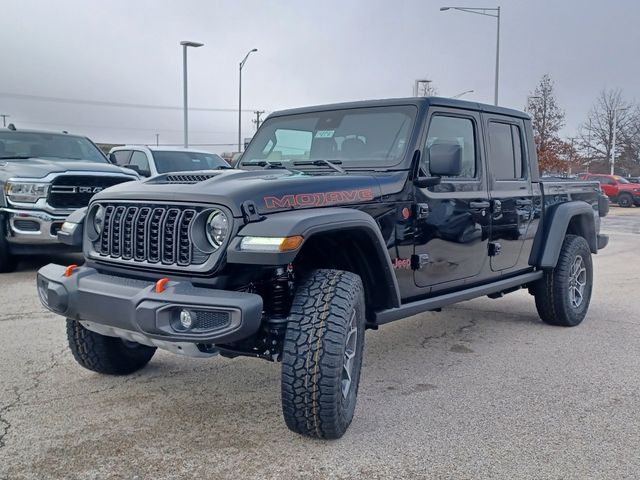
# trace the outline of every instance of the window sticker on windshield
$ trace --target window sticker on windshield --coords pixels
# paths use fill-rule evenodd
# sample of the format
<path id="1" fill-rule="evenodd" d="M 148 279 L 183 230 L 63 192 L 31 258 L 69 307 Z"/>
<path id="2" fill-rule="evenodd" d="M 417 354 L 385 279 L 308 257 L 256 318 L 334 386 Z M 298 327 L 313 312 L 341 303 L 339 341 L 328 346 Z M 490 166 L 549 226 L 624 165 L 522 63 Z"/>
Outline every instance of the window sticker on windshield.
<path id="1" fill-rule="evenodd" d="M 335 130 L 318 130 L 315 135 L 315 138 L 331 138 L 335 135 Z"/>

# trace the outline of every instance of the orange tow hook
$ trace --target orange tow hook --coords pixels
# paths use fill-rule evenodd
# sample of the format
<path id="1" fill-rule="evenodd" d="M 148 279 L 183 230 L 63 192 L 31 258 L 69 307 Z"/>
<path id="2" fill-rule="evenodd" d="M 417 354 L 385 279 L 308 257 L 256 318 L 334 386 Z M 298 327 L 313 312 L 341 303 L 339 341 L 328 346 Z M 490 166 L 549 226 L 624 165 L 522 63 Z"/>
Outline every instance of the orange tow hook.
<path id="1" fill-rule="evenodd" d="M 170 279 L 165 277 L 158 280 L 155 285 L 155 292 L 157 293 L 161 293 L 165 290 L 166 284 L 170 281 L 168 280 Z"/>
<path id="2" fill-rule="evenodd" d="M 78 265 L 74 264 L 70 264 L 72 265 L 67 266 L 65 270 L 64 275 L 66 277 L 70 277 L 75 269 L 78 268 Z"/>

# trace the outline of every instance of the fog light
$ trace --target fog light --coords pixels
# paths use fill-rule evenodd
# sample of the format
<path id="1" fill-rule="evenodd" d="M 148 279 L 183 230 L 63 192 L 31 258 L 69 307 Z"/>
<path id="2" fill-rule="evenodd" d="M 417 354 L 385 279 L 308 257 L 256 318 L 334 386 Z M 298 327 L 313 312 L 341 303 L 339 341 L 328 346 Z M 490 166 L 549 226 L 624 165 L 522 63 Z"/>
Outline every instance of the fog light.
<path id="1" fill-rule="evenodd" d="M 192 313 L 187 310 L 181 310 L 180 315 L 180 323 L 182 327 L 186 329 L 190 329 L 192 326 L 194 322 L 194 317 Z"/>

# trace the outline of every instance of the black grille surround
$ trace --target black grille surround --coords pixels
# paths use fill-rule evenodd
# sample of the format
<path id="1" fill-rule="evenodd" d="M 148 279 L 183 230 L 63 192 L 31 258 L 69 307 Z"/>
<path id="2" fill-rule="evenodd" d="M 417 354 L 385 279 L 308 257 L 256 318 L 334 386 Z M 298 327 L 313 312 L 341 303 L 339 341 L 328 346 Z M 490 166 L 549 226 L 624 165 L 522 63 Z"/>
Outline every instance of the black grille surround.
<path id="1" fill-rule="evenodd" d="M 225 251 L 224 244 L 218 251 L 211 254 L 200 251 L 191 239 L 191 228 L 199 213 L 219 206 L 207 207 L 202 206 L 133 203 L 99 202 L 106 211 L 102 231 L 91 244 L 93 248 L 89 253 L 90 257 L 103 262 L 131 266 L 164 270 L 176 270 L 189 269 L 204 272 L 211 269 L 219 257 L 218 253 Z M 96 206 L 95 202 L 90 208 L 90 214 L 86 220 L 92 221 Z"/>
<path id="2" fill-rule="evenodd" d="M 47 198 L 47 202 L 51 207 L 56 208 L 72 209 L 86 207 L 94 195 L 107 188 L 124 182 L 134 180 L 132 177 L 116 176 L 84 175 L 60 175 L 53 180 Z"/>

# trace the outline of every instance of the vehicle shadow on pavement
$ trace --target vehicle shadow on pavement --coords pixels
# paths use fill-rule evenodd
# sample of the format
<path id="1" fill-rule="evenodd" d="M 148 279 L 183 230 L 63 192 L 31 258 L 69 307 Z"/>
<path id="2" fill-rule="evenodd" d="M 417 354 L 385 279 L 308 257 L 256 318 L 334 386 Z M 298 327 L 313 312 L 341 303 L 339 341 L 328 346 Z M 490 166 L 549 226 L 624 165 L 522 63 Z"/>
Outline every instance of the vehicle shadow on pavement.
<path id="1" fill-rule="evenodd" d="M 56 256 L 46 255 L 36 255 L 21 257 L 18 262 L 16 272 L 21 272 L 36 271 L 40 268 L 50 263 L 56 263 L 64 265 L 68 265 L 72 264 L 83 265 L 84 260 L 81 254 L 61 254 Z"/>

